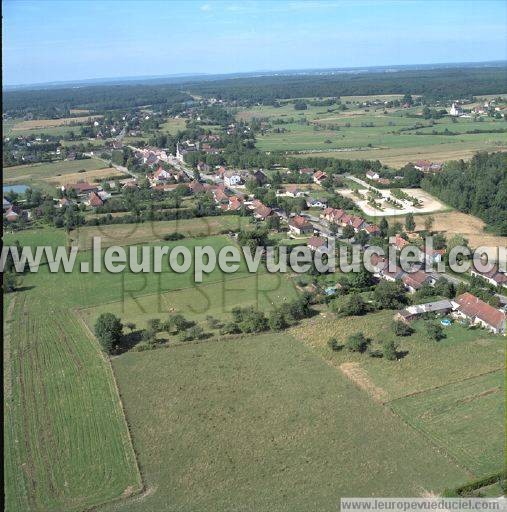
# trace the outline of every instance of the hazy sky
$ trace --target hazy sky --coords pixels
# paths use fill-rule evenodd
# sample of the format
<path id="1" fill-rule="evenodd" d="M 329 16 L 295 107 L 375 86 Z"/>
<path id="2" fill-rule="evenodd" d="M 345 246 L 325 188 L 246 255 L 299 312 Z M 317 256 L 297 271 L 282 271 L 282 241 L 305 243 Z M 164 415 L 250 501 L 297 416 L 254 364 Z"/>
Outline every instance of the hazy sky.
<path id="1" fill-rule="evenodd" d="M 44 0 L 3 0 L 3 76 L 5 85 L 92 78 L 203 72 L 210 73 L 267 70 L 498 60 L 507 58 L 507 1 L 491 1 L 410 1 L 369 1 L 365 0 L 347 1 L 200 1 Z"/>

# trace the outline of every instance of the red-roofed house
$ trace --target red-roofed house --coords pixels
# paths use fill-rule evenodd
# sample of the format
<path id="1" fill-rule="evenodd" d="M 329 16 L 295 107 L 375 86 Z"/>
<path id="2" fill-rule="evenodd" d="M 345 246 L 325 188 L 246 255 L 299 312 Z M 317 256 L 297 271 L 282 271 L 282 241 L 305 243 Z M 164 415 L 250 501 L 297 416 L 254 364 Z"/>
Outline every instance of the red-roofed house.
<path id="1" fill-rule="evenodd" d="M 273 214 L 273 213 L 272 209 L 265 205 L 261 203 L 255 207 L 254 214 L 255 219 L 264 220 Z"/>
<path id="2" fill-rule="evenodd" d="M 91 192 L 88 197 L 87 204 L 95 208 L 98 207 L 103 206 L 104 202 L 98 195 L 97 193 L 93 192 Z"/>
<path id="3" fill-rule="evenodd" d="M 327 174 L 325 172 L 321 171 L 316 171 L 313 176 L 313 181 L 317 184 L 321 185 L 323 181 L 327 178 Z"/>
<path id="4" fill-rule="evenodd" d="M 327 246 L 326 241 L 324 238 L 315 236 L 313 236 L 308 240 L 307 244 L 309 248 L 313 251 L 318 251 L 316 250 L 324 248 Z"/>
<path id="5" fill-rule="evenodd" d="M 311 233 L 313 233 L 313 225 L 305 218 L 301 216 L 295 216 L 290 219 L 288 223 L 290 232 L 297 235 L 301 235 Z"/>
<path id="6" fill-rule="evenodd" d="M 98 185 L 92 185 L 86 182 L 77 182 L 79 183 L 62 185 L 60 190 L 65 191 L 74 190 L 77 195 L 86 195 L 92 192 L 98 191 Z"/>
<path id="7" fill-rule="evenodd" d="M 495 333 L 505 335 L 506 329 L 506 316 L 504 312 L 497 309 L 471 294 L 467 292 L 455 298 L 456 308 L 456 316 L 467 318 L 475 325 L 480 325 Z"/>
<path id="8" fill-rule="evenodd" d="M 428 274 L 420 270 L 415 272 L 407 273 L 402 276 L 402 280 L 409 292 L 414 293 L 422 287 L 424 283 L 433 284 L 435 280 Z"/>
<path id="9" fill-rule="evenodd" d="M 238 196 L 235 195 L 231 197 L 230 196 L 229 201 L 228 210 L 235 211 L 240 210 L 243 205 L 244 202 L 242 198 Z"/>
<path id="10" fill-rule="evenodd" d="M 401 238 L 400 234 L 396 234 L 392 242 L 392 245 L 395 246 L 398 251 L 401 251 L 405 246 L 409 244 L 409 242 L 402 237 Z"/>

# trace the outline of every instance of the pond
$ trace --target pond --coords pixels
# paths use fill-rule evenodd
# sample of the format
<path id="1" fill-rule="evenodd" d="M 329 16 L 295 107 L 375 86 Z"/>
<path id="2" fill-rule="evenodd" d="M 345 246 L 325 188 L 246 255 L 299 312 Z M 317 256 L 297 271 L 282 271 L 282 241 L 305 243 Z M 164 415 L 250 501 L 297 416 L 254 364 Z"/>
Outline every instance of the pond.
<path id="1" fill-rule="evenodd" d="M 23 194 L 29 187 L 25 185 L 19 184 L 15 185 L 4 185 L 3 188 L 3 194 L 10 193 L 8 192 L 13 192 L 19 194 Z"/>

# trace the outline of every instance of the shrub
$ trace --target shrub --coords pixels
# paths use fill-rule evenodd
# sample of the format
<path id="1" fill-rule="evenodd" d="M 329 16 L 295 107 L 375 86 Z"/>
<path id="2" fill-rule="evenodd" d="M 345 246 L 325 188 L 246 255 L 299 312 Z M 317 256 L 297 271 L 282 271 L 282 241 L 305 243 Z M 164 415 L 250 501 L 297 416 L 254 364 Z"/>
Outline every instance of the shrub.
<path id="1" fill-rule="evenodd" d="M 149 319 L 147 322 L 148 329 L 156 333 L 161 331 L 162 329 L 162 327 L 160 319 Z"/>
<path id="2" fill-rule="evenodd" d="M 394 321 L 392 327 L 394 332 L 396 336 L 409 336 L 414 333 L 414 329 L 403 321 Z"/>
<path id="3" fill-rule="evenodd" d="M 345 346 L 349 351 L 362 353 L 365 352 L 369 345 L 369 341 L 362 332 L 361 332 L 348 336 Z"/>
<path id="4" fill-rule="evenodd" d="M 288 323 L 285 318 L 283 314 L 279 311 L 274 311 L 269 314 L 268 320 L 268 325 L 271 330 L 278 331 L 282 330 L 288 327 Z"/>
<path id="5" fill-rule="evenodd" d="M 398 360 L 397 359 L 397 351 L 398 347 L 396 343 L 392 340 L 386 340 L 383 344 L 383 354 L 384 358 L 390 361 Z"/>
<path id="6" fill-rule="evenodd" d="M 240 330 L 236 323 L 233 322 L 227 323 L 220 329 L 220 334 L 222 335 L 233 334 L 237 334 L 241 331 Z"/>
<path id="7" fill-rule="evenodd" d="M 333 337 L 328 340 L 328 346 L 334 351 L 340 351 L 343 349 L 343 345 L 340 344 L 336 338 Z"/>
<path id="8" fill-rule="evenodd" d="M 439 341 L 445 338 L 446 336 L 441 325 L 440 324 L 435 322 L 430 321 L 426 323 L 426 330 L 428 335 L 430 339 L 432 339 L 436 341 Z"/>
<path id="9" fill-rule="evenodd" d="M 164 240 L 169 241 L 175 241 L 180 240 L 185 238 L 186 237 L 182 234 L 177 232 L 173 232 L 171 233 L 165 234 L 163 237 Z"/>

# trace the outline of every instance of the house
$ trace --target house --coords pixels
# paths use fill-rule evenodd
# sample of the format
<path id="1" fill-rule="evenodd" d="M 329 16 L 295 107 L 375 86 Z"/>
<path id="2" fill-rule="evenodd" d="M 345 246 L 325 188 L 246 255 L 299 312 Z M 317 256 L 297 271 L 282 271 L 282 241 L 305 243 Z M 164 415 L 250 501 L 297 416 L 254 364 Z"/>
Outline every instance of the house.
<path id="1" fill-rule="evenodd" d="M 222 187 L 216 187 L 216 188 L 212 190 L 212 192 L 215 202 L 221 204 L 228 204 L 229 202 L 229 198 Z"/>
<path id="2" fill-rule="evenodd" d="M 494 266 L 490 271 L 485 272 L 481 272 L 477 270 L 472 266 L 470 272 L 472 276 L 479 277 L 485 280 L 490 284 L 496 287 L 500 286 L 507 287 L 507 274 L 499 271 L 498 266 Z"/>
<path id="3" fill-rule="evenodd" d="M 265 205 L 261 203 L 255 207 L 254 212 L 254 217 L 259 220 L 264 220 L 271 216 L 273 213 L 272 209 Z"/>
<path id="4" fill-rule="evenodd" d="M 386 178 L 379 178 L 377 181 L 378 183 L 382 185 L 386 185 L 386 186 L 391 184 L 391 180 Z"/>
<path id="5" fill-rule="evenodd" d="M 205 188 L 203 184 L 195 180 L 194 180 L 190 182 L 188 186 L 189 190 L 194 194 L 196 194 L 201 193 L 205 191 Z"/>
<path id="6" fill-rule="evenodd" d="M 301 168 L 299 171 L 300 174 L 311 175 L 313 175 L 315 171 L 313 168 Z"/>
<path id="7" fill-rule="evenodd" d="M 326 240 L 324 238 L 316 236 L 313 236 L 308 240 L 307 244 L 309 248 L 313 251 L 316 251 L 320 249 L 326 248 L 327 246 Z"/>
<path id="8" fill-rule="evenodd" d="M 371 170 L 366 173 L 366 178 L 370 179 L 371 180 L 375 180 L 373 181 L 379 180 L 380 176 L 379 174 Z"/>
<path id="9" fill-rule="evenodd" d="M 241 184 L 243 182 L 241 174 L 237 171 L 230 170 L 232 171 L 225 171 L 223 174 L 224 184 L 227 186 L 233 186 Z"/>
<path id="10" fill-rule="evenodd" d="M 307 200 L 307 206 L 310 208 L 325 208 L 327 207 L 327 203 L 322 199 L 311 199 L 311 198 Z"/>
<path id="11" fill-rule="evenodd" d="M 506 314 L 490 305 L 468 292 L 467 292 L 455 298 L 455 315 L 459 318 L 466 318 L 475 325 L 479 325 L 497 334 L 501 334 L 505 335 L 506 329 Z"/>
<path id="12" fill-rule="evenodd" d="M 71 205 L 72 204 L 70 200 L 68 198 L 64 197 L 58 201 L 57 206 L 59 208 L 63 208 Z"/>
<path id="13" fill-rule="evenodd" d="M 160 167 L 153 173 L 152 180 L 150 181 L 158 183 L 167 181 L 173 177 L 172 173 L 166 170 L 161 167 Z"/>
<path id="14" fill-rule="evenodd" d="M 403 283 L 410 293 L 414 293 L 421 288 L 424 284 L 428 284 L 432 285 L 436 281 L 430 275 L 420 270 L 409 273 L 405 273 L 401 278 Z"/>
<path id="15" fill-rule="evenodd" d="M 360 231 L 366 224 L 365 220 L 360 217 L 354 216 L 350 216 L 349 219 L 348 224 L 351 225 L 356 233 Z"/>
<path id="16" fill-rule="evenodd" d="M 71 191 L 71 190 L 75 191 L 78 196 L 82 196 L 90 194 L 90 193 L 98 191 L 98 185 L 92 185 L 86 182 L 77 182 L 79 183 L 62 185 L 61 188 L 62 192 Z"/>
<path id="17" fill-rule="evenodd" d="M 4 212 L 10 209 L 11 205 L 12 206 L 10 202 L 5 198 L 3 198 L 3 210 Z"/>
<path id="18" fill-rule="evenodd" d="M 379 235 L 381 231 L 379 227 L 380 226 L 378 226 L 374 224 L 366 224 L 363 228 L 369 235 L 374 236 Z"/>
<path id="19" fill-rule="evenodd" d="M 139 187 L 136 180 L 134 179 L 128 179 L 130 180 L 126 180 L 122 186 L 122 189 L 130 189 L 135 190 L 133 189 L 138 189 Z"/>
<path id="20" fill-rule="evenodd" d="M 19 218 L 21 213 L 15 206 L 11 206 L 5 213 L 4 215 L 5 219 L 9 222 L 16 222 Z"/>
<path id="21" fill-rule="evenodd" d="M 288 223 L 290 232 L 296 235 L 302 235 L 310 233 L 313 233 L 313 225 L 305 218 L 299 215 L 291 218 Z"/>
<path id="22" fill-rule="evenodd" d="M 261 170 L 258 170 L 253 173 L 253 177 L 257 183 L 258 186 L 263 186 L 268 182 L 268 178 L 265 173 Z"/>
<path id="23" fill-rule="evenodd" d="M 402 237 L 401 236 L 401 235 L 397 233 L 390 241 L 392 246 L 393 245 L 396 249 L 397 251 L 401 251 L 405 246 L 409 245 L 409 242 Z"/>
<path id="24" fill-rule="evenodd" d="M 444 254 L 446 253 L 445 249 L 431 249 L 425 246 L 421 252 L 421 262 L 424 262 L 428 266 L 432 266 L 433 264 L 441 262 Z"/>
<path id="25" fill-rule="evenodd" d="M 236 195 L 229 197 L 229 201 L 228 210 L 233 211 L 237 211 L 241 209 L 244 203 L 244 201 L 242 197 Z"/>
<path id="26" fill-rule="evenodd" d="M 197 165 L 197 169 L 198 171 L 203 173 L 207 173 L 211 170 L 211 166 L 204 162 L 200 161 Z"/>
<path id="27" fill-rule="evenodd" d="M 394 316 L 394 319 L 400 321 L 407 323 L 425 314 L 430 313 L 440 314 L 445 315 L 452 311 L 453 305 L 450 300 L 446 299 L 417 305 L 410 306 L 397 312 Z"/>
<path id="28" fill-rule="evenodd" d="M 320 216 L 322 218 L 328 221 L 336 224 L 340 223 L 342 218 L 345 214 L 344 210 L 340 209 L 328 208 L 326 208 Z"/>
<path id="29" fill-rule="evenodd" d="M 91 192 L 88 197 L 87 204 L 92 207 L 94 208 L 98 207 L 103 206 L 104 202 L 99 196 L 96 192 Z"/>
<path id="30" fill-rule="evenodd" d="M 321 185 L 324 180 L 327 179 L 327 175 L 325 172 L 321 171 L 316 171 L 313 175 L 313 180 L 316 184 Z"/>

